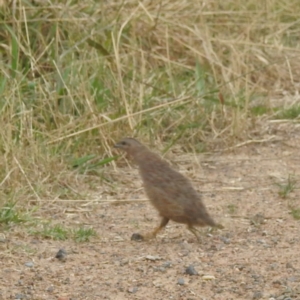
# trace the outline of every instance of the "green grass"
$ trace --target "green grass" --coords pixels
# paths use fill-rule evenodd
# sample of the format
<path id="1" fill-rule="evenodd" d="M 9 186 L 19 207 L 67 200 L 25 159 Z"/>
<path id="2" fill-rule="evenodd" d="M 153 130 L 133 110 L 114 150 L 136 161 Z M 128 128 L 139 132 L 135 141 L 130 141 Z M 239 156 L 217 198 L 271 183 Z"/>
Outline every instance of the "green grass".
<path id="1" fill-rule="evenodd" d="M 300 117 L 300 105 L 297 104 L 290 107 L 289 108 L 280 110 L 278 114 L 277 113 L 277 118 L 280 119 L 296 119 Z"/>
<path id="2" fill-rule="evenodd" d="M 97 236 L 96 231 L 92 228 L 78 227 L 80 228 L 68 228 L 61 224 L 52 224 L 51 222 L 45 223 L 36 222 L 35 226 L 32 226 L 29 230 L 29 234 L 37 236 L 47 239 L 60 240 L 73 240 L 77 242 L 87 242 L 93 237 Z"/>
<path id="3" fill-rule="evenodd" d="M 42 199 L 85 199 L 82 185 L 96 190 L 97 185 L 112 180 L 106 172 L 116 158 L 112 148 L 114 142 L 124 136 L 135 136 L 148 143 L 157 145 L 166 152 L 176 145 L 180 145 L 183 151 L 195 153 L 225 148 L 250 138 L 253 133 L 258 140 L 260 118 L 298 118 L 299 106 L 282 99 L 282 92 L 292 95 L 296 93 L 299 64 L 299 36 L 300 26 L 296 12 L 300 10 L 299 1 L 270 0 L 265 3 L 257 0 L 243 1 L 226 1 L 218 0 L 200 7 L 197 1 L 175 1 L 163 3 L 159 0 L 142 3 L 128 3 L 121 0 L 109 1 L 64 1 L 52 1 L 18 1 L 16 5 L 6 1 L 0 8 L 0 53 L 1 57 L 0 76 L 0 116 L 3 125 L 0 129 L 0 204 L 6 203 L 12 190 L 16 192 L 16 200 L 24 206 L 29 203 L 40 204 Z"/>
<path id="4" fill-rule="evenodd" d="M 279 188 L 279 192 L 280 197 L 284 198 L 284 199 L 288 197 L 289 194 L 295 190 L 297 181 L 296 180 L 294 176 L 290 175 L 289 174 L 287 181 L 284 183 L 277 183 L 277 185 Z"/>
<path id="5" fill-rule="evenodd" d="M 290 208 L 290 213 L 295 220 L 300 220 L 300 208 Z"/>
<path id="6" fill-rule="evenodd" d="M 45 238 L 56 240 L 65 240 L 69 238 L 69 230 L 58 224 L 54 225 L 48 224 L 43 224 L 41 229 L 33 229 L 35 230 L 31 231 L 31 234 Z"/>
<path id="7" fill-rule="evenodd" d="M 16 203 L 8 202 L 0 208 L 0 227 L 1 225 L 1 224 L 6 225 L 16 224 L 20 223 L 24 223 L 30 220 L 30 215 L 21 211 L 16 208 Z"/>
<path id="8" fill-rule="evenodd" d="M 230 205 L 227 205 L 228 212 L 231 214 L 237 213 L 236 212 L 237 208 L 236 205 L 232 204 L 228 204 Z"/>
<path id="9" fill-rule="evenodd" d="M 80 227 L 80 228 L 73 231 L 73 233 L 75 241 L 80 242 L 87 242 L 89 241 L 91 237 L 95 237 L 97 235 L 96 231 L 92 228 L 88 228 Z"/>

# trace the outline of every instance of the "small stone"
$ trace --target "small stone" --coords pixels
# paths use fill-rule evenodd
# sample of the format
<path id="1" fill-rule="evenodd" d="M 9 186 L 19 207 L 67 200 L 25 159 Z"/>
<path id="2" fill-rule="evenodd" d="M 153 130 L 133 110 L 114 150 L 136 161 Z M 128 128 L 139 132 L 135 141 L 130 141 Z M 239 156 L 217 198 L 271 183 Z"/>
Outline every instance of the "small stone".
<path id="1" fill-rule="evenodd" d="M 162 264 L 163 269 L 164 268 L 170 268 L 172 265 L 173 264 L 169 261 L 168 261 Z"/>
<path id="2" fill-rule="evenodd" d="M 294 269 L 293 265 L 289 262 L 287 263 L 286 264 L 286 268 L 293 269 Z"/>
<path id="3" fill-rule="evenodd" d="M 216 278 L 212 275 L 205 275 L 201 277 L 203 278 L 201 279 L 206 280 L 213 280 Z"/>
<path id="4" fill-rule="evenodd" d="M 163 259 L 162 258 L 158 256 L 147 255 L 146 258 L 148 260 L 154 261 L 159 260 Z"/>
<path id="5" fill-rule="evenodd" d="M 267 268 L 269 270 L 276 270 L 278 268 L 278 264 L 276 263 L 272 263 L 274 264 L 270 264 Z"/>
<path id="6" fill-rule="evenodd" d="M 220 240 L 223 241 L 224 244 L 230 244 L 230 239 L 222 236 L 221 238 L 220 236 Z"/>
<path id="7" fill-rule="evenodd" d="M 295 282 L 300 281 L 296 278 L 298 277 L 293 276 L 286 279 L 291 282 Z"/>
<path id="8" fill-rule="evenodd" d="M 178 281 L 179 286 L 180 285 L 184 285 L 185 283 L 184 279 L 183 278 L 179 278 Z"/>
<path id="9" fill-rule="evenodd" d="M 55 258 L 56 258 L 61 261 L 65 261 L 67 257 L 67 253 L 63 248 L 61 249 L 56 253 Z"/>
<path id="10" fill-rule="evenodd" d="M 142 235 L 138 233 L 134 233 L 133 235 L 132 233 L 131 240 L 134 241 L 143 241 L 144 239 Z"/>
<path id="11" fill-rule="evenodd" d="M 275 280 L 271 283 L 276 287 L 280 287 L 282 284 L 280 280 Z"/>
<path id="12" fill-rule="evenodd" d="M 52 293 L 54 291 L 54 287 L 52 286 L 49 287 L 45 290 L 50 293 Z"/>
<path id="13" fill-rule="evenodd" d="M 260 275 L 252 274 L 251 277 L 256 281 L 258 281 L 260 279 Z"/>
<path id="14" fill-rule="evenodd" d="M 138 290 L 139 289 L 135 286 L 133 287 L 128 288 L 128 293 L 132 293 L 132 294 L 137 292 Z"/>
<path id="15" fill-rule="evenodd" d="M 190 265 L 190 266 L 186 268 L 185 273 L 189 275 L 198 275 L 198 273 L 195 269 L 193 265 Z"/>
<path id="16" fill-rule="evenodd" d="M 161 266 L 159 267 L 154 268 L 154 271 L 158 271 L 164 273 L 166 272 L 166 268 L 165 268 Z"/>
<path id="17" fill-rule="evenodd" d="M 114 241 L 118 242 L 123 241 L 125 240 L 120 236 L 115 236 L 114 239 Z"/>
<path id="18" fill-rule="evenodd" d="M 22 294 L 16 294 L 15 297 L 15 299 L 26 299 L 26 295 Z"/>
<path id="19" fill-rule="evenodd" d="M 32 262 L 27 262 L 26 261 L 25 266 L 30 267 L 30 268 L 34 266 L 34 263 Z"/>
<path id="20" fill-rule="evenodd" d="M 153 285 L 156 287 L 160 287 L 163 286 L 163 282 L 162 284 L 161 280 L 157 279 L 158 280 L 153 281 Z"/>
<path id="21" fill-rule="evenodd" d="M 256 300 L 257 299 L 261 299 L 263 296 L 261 292 L 259 291 L 255 291 L 257 292 L 254 292 L 252 299 Z"/>
<path id="22" fill-rule="evenodd" d="M 264 239 L 260 239 L 256 241 L 258 242 L 256 243 L 262 244 L 266 244 L 266 241 Z"/>

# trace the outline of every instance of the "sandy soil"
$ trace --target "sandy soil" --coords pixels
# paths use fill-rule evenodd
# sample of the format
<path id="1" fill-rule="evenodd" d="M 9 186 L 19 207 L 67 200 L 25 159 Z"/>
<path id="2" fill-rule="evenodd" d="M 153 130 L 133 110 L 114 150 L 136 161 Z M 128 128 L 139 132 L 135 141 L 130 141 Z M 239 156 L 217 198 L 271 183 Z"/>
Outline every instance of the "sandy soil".
<path id="1" fill-rule="evenodd" d="M 208 228 L 203 229 L 202 243 L 198 243 L 193 235 L 182 225 L 171 222 L 156 239 L 148 242 L 135 242 L 130 240 L 132 233 L 150 231 L 159 223 L 157 213 L 146 200 L 142 188 L 136 168 L 125 167 L 110 172 L 116 183 L 111 187 L 101 186 L 94 201 L 44 206 L 45 213 L 54 217 L 56 222 L 69 226 L 90 225 L 97 231 L 98 237 L 87 243 L 78 243 L 71 241 L 57 241 L 37 238 L 25 233 L 19 226 L 1 234 L 0 245 L 0 299 L 79 299 L 235 299 L 300 299 L 300 221 L 294 219 L 290 212 L 290 205 L 300 208 L 299 191 L 300 159 L 299 153 L 300 129 L 292 125 L 265 143 L 249 143 L 221 154 L 201 155 L 174 155 L 171 160 L 173 165 L 191 179 L 196 189 L 202 192 L 204 201 L 213 217 L 224 225 L 225 229 L 212 232 Z M 286 183 L 289 175 L 293 175 L 297 182 L 296 187 L 285 199 L 278 194 L 279 188 L 276 183 Z M 54 258 L 60 248 L 65 248 L 68 254 L 65 262 Z M 188 266 L 195 268 L 196 275 L 185 274 Z M 128 202 L 103 202 L 103 199 L 116 200 L 131 200 Z"/>

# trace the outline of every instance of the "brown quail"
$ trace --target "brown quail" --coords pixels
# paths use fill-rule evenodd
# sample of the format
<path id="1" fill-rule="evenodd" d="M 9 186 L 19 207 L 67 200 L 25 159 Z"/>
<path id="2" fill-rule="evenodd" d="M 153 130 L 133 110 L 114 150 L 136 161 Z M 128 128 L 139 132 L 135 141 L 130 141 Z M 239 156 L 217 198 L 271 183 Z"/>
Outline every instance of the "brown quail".
<path id="1" fill-rule="evenodd" d="M 145 235 L 133 234 L 131 240 L 144 240 L 154 238 L 167 224 L 171 220 L 180 223 L 187 224 L 187 228 L 199 239 L 195 226 L 209 226 L 222 228 L 222 225 L 217 224 L 208 213 L 199 195 L 192 186 L 189 180 L 181 174 L 170 167 L 167 162 L 163 160 L 156 154 L 152 152 L 145 146 L 133 138 L 125 138 L 117 143 L 114 147 L 124 150 L 134 161 L 138 165 L 140 174 L 142 178 L 146 193 L 154 207 L 158 210 L 161 217 L 162 217 L 160 225 L 153 231 Z"/>

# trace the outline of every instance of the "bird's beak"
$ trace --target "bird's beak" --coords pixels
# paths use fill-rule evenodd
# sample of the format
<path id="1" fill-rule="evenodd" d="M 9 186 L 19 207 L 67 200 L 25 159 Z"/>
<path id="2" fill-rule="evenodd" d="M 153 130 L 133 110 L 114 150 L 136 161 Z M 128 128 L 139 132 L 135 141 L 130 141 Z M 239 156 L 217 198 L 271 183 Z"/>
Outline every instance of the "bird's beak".
<path id="1" fill-rule="evenodd" d="M 118 143 L 114 145 L 114 148 L 121 148 L 121 145 Z"/>

